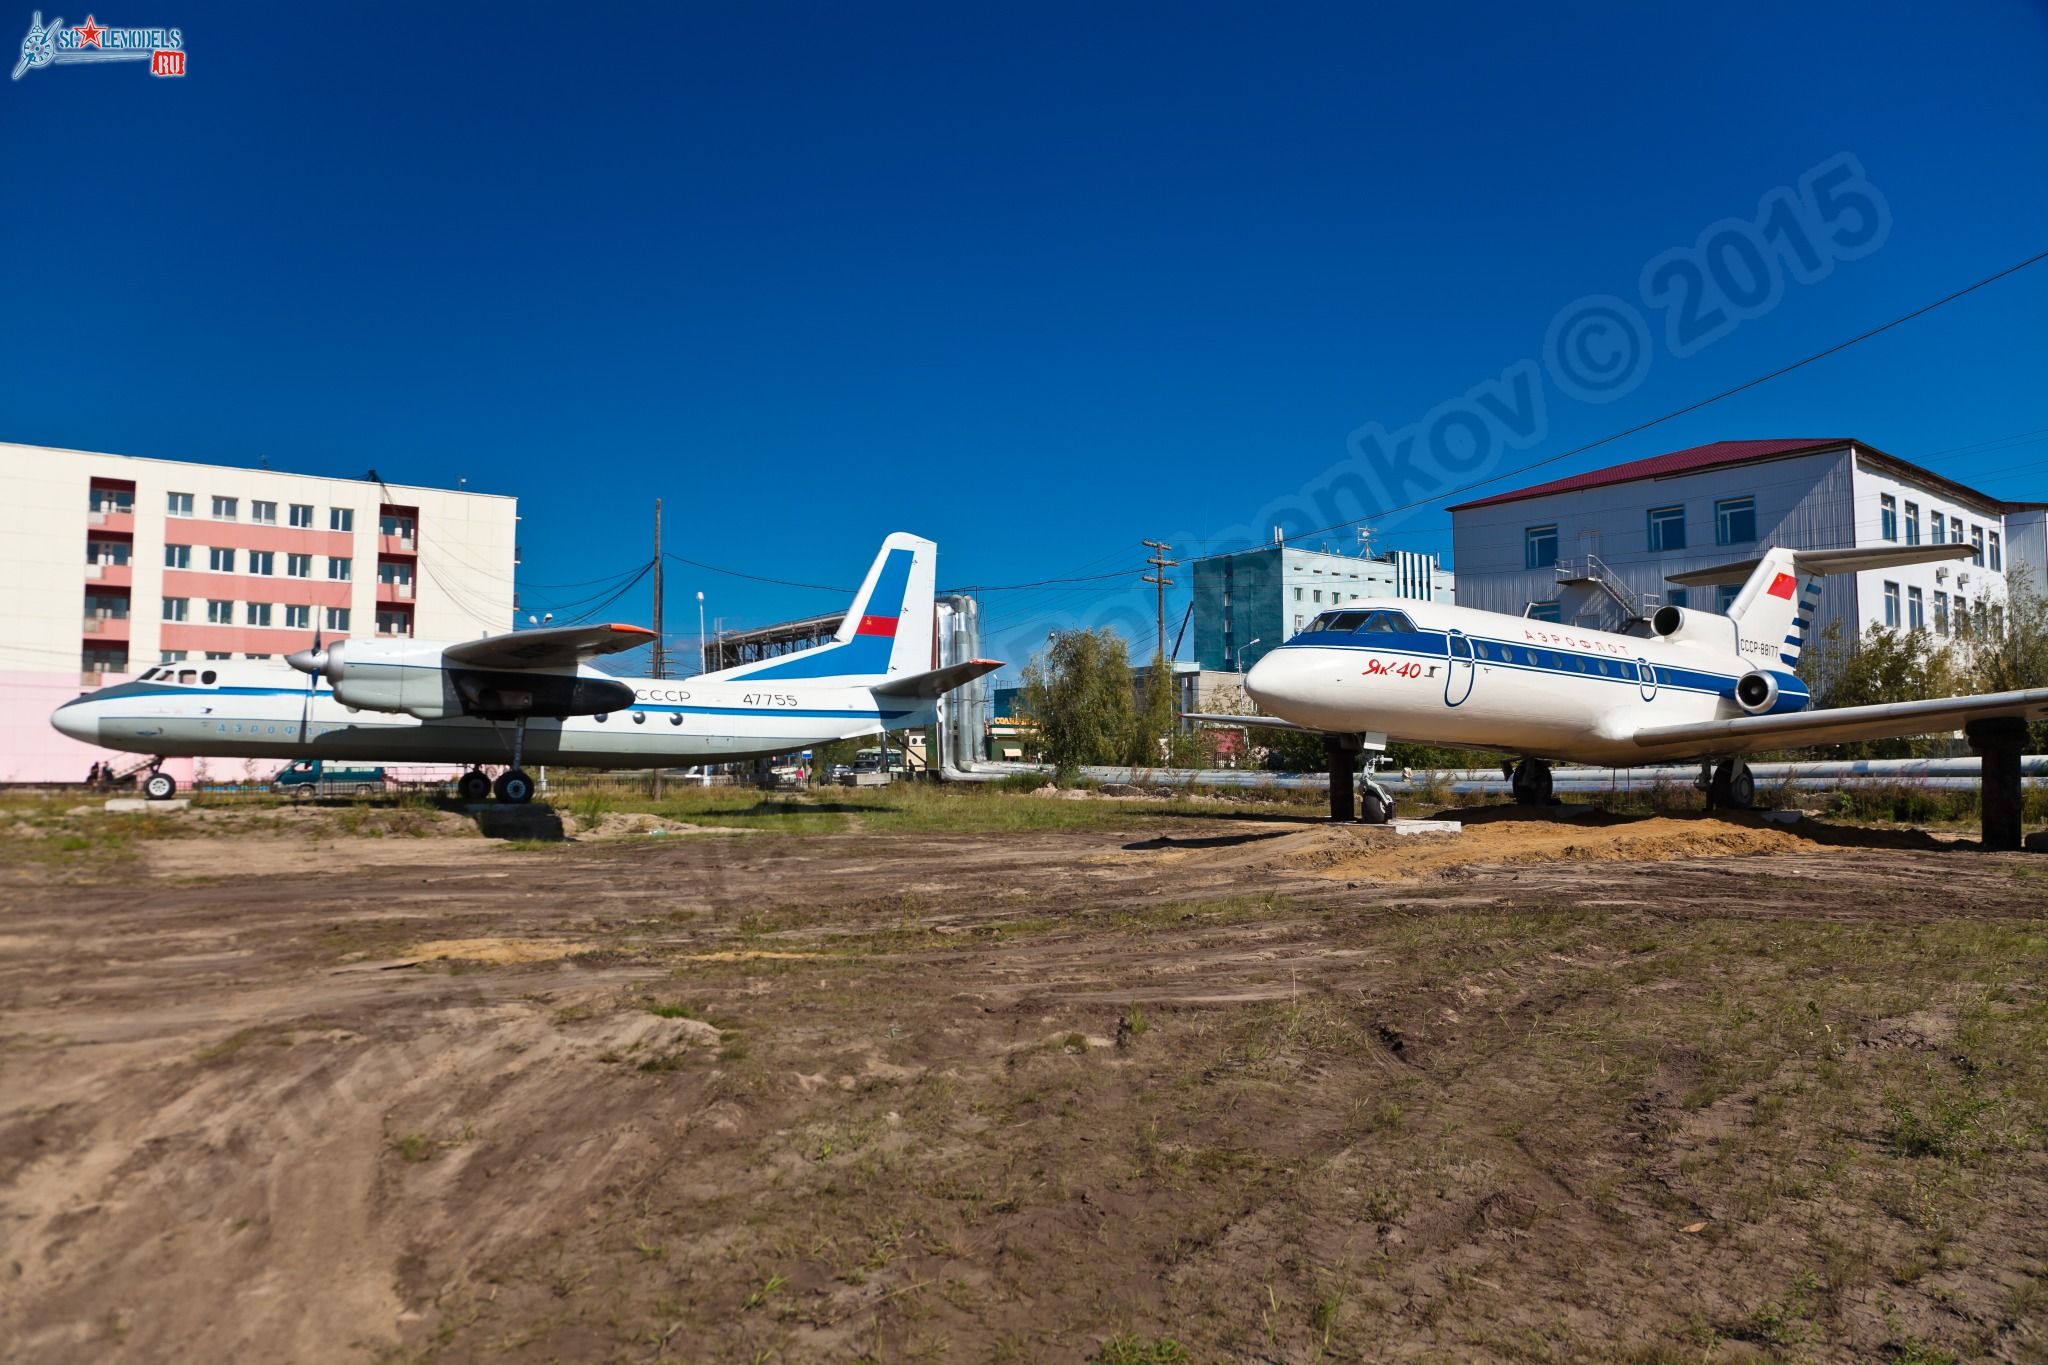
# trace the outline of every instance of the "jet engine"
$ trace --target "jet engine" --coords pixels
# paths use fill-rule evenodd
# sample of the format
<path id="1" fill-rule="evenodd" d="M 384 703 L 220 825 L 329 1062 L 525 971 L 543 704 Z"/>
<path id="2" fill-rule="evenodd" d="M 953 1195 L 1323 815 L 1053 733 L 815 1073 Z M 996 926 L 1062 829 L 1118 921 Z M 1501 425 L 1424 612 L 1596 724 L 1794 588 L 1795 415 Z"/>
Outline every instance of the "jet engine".
<path id="1" fill-rule="evenodd" d="M 1654 612 L 1651 619 L 1651 628 L 1656 635 L 1664 639 L 1705 641 L 1717 645 L 1727 645 L 1731 632 L 1728 618 L 1710 613 L 1696 612 L 1674 605 L 1663 605 Z"/>
<path id="2" fill-rule="evenodd" d="M 1739 677 L 1733 688 L 1733 698 L 1750 715 L 1763 715 L 1806 710 L 1810 702 L 1810 693 L 1805 683 L 1794 674 L 1773 670 L 1753 670 Z"/>

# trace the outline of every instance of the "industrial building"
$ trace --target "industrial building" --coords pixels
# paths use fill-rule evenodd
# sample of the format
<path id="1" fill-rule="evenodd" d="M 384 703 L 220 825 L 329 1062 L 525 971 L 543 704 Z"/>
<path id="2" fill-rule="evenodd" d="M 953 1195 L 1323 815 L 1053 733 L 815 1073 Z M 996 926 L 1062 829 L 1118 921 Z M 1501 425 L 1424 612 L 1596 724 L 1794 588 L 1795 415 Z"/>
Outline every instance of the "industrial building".
<path id="1" fill-rule="evenodd" d="M 1433 556 L 1403 551 L 1352 556 L 1276 543 L 1199 559 L 1192 562 L 1194 653 L 1202 670 L 1238 673 L 1249 670 L 1269 650 L 1283 643 L 1327 607 L 1368 597 L 1395 597 L 1447 603 L 1454 600 L 1454 577 Z"/>
<path id="2" fill-rule="evenodd" d="M 13 521 L 0 543 L 0 578 L 9 588 L 0 607 L 0 781 L 79 781 L 96 759 L 130 766 L 135 759 L 82 745 L 52 730 L 47 718 L 60 703 L 164 660 L 274 659 L 307 645 L 317 625 L 329 640 L 355 635 L 461 640 L 512 628 L 518 518 L 513 497 L 195 463 L 0 443 L 0 499 Z M 188 782 L 190 759 L 166 765 Z"/>
<path id="3" fill-rule="evenodd" d="M 1451 506 L 1460 605 L 1610 630 L 1627 629 L 1663 604 L 1725 612 L 1736 588 L 1686 590 L 1666 582 L 1668 575 L 1751 558 L 1772 545 L 1810 549 L 1962 542 L 1974 550 L 1968 560 L 1828 577 L 1814 629 L 1838 623 L 1844 635 L 1860 635 L 1871 626 L 1926 630 L 1951 638 L 1977 610 L 2001 611 L 2009 577 L 2023 574 L 2039 590 L 2048 554 L 2047 504 L 2006 502 L 1851 438 L 1724 441 L 1663 454 Z"/>

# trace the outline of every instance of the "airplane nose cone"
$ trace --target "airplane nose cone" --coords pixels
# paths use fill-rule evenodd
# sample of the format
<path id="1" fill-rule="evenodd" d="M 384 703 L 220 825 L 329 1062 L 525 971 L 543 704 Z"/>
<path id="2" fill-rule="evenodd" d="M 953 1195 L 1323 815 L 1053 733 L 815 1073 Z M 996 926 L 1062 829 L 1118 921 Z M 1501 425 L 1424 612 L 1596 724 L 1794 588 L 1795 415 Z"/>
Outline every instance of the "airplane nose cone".
<path id="1" fill-rule="evenodd" d="M 83 698 L 59 707 L 51 717 L 52 726 L 69 738 L 95 744 L 99 738 L 99 724 L 96 705 Z"/>
<path id="2" fill-rule="evenodd" d="M 1285 699 L 1282 683 L 1287 663 L 1283 653 L 1276 650 L 1265 655 L 1245 674 L 1243 685 L 1246 696 L 1273 715 L 1271 702 Z"/>

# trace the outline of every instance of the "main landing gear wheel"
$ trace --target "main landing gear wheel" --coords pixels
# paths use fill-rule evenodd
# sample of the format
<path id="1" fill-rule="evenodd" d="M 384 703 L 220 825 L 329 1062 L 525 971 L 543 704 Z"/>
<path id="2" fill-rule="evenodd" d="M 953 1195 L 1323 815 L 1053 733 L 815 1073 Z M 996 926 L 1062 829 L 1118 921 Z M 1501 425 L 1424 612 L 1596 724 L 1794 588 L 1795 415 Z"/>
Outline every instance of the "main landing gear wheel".
<path id="1" fill-rule="evenodd" d="M 1365 824 L 1378 825 L 1387 823 L 1391 817 L 1392 811 L 1391 802 L 1374 786 L 1368 785 L 1362 795 L 1360 821 Z"/>
<path id="2" fill-rule="evenodd" d="M 165 800 L 171 798 L 177 790 L 177 783 L 170 775 L 160 772 L 153 772 L 147 776 L 142 785 L 143 792 L 149 800 Z"/>
<path id="3" fill-rule="evenodd" d="M 1546 761 L 1524 758 L 1514 765 L 1510 778 L 1512 791 L 1516 802 L 1522 805 L 1544 805 L 1550 801 L 1552 793 L 1551 765 Z"/>
<path id="4" fill-rule="evenodd" d="M 1723 762 L 1716 766 L 1708 786 L 1708 809 L 1750 810 L 1755 808 L 1755 780 L 1748 765 L 1737 758 Z"/>
<path id="5" fill-rule="evenodd" d="M 523 804 L 531 802 L 534 795 L 534 783 L 530 776 L 520 769 L 515 768 L 507 771 L 499 776 L 494 786 L 495 795 L 499 801 L 511 804 Z"/>
<path id="6" fill-rule="evenodd" d="M 492 792 L 492 782 L 481 770 L 472 770 L 463 775 L 458 781 L 458 794 L 463 803 L 474 804 L 484 801 Z"/>

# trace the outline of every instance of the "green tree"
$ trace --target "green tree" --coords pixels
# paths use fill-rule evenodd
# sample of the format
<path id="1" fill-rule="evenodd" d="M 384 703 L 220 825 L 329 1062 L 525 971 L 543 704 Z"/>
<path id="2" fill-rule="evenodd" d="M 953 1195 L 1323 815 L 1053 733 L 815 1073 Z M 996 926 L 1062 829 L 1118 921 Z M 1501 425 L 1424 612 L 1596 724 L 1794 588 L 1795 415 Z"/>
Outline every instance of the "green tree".
<path id="1" fill-rule="evenodd" d="M 1161 655 L 1155 653 L 1148 670 L 1135 722 L 1133 749 L 1129 762 L 1135 766 L 1154 766 L 1171 761 L 1180 727 L 1176 678 L 1171 667 Z"/>
<path id="2" fill-rule="evenodd" d="M 1818 636 L 1801 669 L 1819 708 L 1885 704 L 1953 695 L 1968 689 L 1967 660 L 1956 646 L 1944 645 L 1923 628 L 1904 632 L 1874 625 L 1863 637 L 1845 636 L 1836 622 Z M 1837 758 L 1899 758 L 1935 755 L 1946 751 L 1948 740 L 1943 736 L 1921 736 L 1817 746 L 1814 752 Z"/>
<path id="3" fill-rule="evenodd" d="M 1042 736 L 1044 759 L 1063 773 L 1084 765 L 1113 765 L 1129 763 L 1138 743 L 1139 729 L 1127 646 L 1122 638 L 1106 627 L 1095 630 L 1056 631 L 1023 669 L 1024 701 Z"/>

